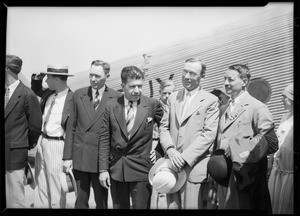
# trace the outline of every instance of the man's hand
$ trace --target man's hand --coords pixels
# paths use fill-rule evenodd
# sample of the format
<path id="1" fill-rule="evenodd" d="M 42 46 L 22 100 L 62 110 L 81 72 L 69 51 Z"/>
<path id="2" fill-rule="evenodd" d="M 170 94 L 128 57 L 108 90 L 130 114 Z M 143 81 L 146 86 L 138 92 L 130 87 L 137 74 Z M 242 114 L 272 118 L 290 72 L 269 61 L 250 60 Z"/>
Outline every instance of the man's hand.
<path id="1" fill-rule="evenodd" d="M 177 168 L 178 173 L 182 168 L 183 168 L 186 162 L 185 161 L 182 157 L 180 152 L 173 148 L 169 148 L 166 153 L 167 153 L 169 158 L 170 158 L 172 165 L 176 168 Z"/>
<path id="2" fill-rule="evenodd" d="M 63 163 L 63 172 L 68 173 L 72 166 L 72 160 L 64 160 Z"/>
<path id="3" fill-rule="evenodd" d="M 34 80 L 42 80 L 45 76 L 46 75 L 41 73 L 39 74 L 33 74 L 32 77 Z"/>
<path id="4" fill-rule="evenodd" d="M 110 180 L 110 176 L 108 172 L 109 171 L 104 171 L 100 173 L 99 178 L 100 183 L 102 186 L 103 187 L 107 189 L 109 189 L 109 188 L 111 185 Z"/>
<path id="5" fill-rule="evenodd" d="M 150 159 L 153 164 L 156 162 L 156 153 L 154 149 L 153 148 L 150 152 Z"/>

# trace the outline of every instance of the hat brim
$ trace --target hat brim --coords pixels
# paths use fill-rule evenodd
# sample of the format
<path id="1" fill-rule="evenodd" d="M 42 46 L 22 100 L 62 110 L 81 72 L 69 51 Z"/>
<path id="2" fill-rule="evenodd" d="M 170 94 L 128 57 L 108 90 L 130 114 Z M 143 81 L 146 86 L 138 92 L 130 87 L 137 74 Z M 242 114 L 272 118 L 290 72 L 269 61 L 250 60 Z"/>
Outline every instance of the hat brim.
<path id="1" fill-rule="evenodd" d="M 150 184 L 152 185 L 153 179 L 155 175 L 160 169 L 164 168 L 168 168 L 175 171 L 171 163 L 170 159 L 165 158 L 161 158 L 156 161 L 156 162 L 152 167 L 149 172 L 148 176 Z M 187 174 L 185 169 L 183 169 L 179 172 L 176 172 L 178 177 L 176 183 L 172 189 L 168 192 L 166 193 L 169 194 L 174 193 L 178 191 L 182 188 L 185 183 L 187 179 Z"/>
<path id="2" fill-rule="evenodd" d="M 59 174 L 59 177 L 61 185 L 62 188 L 65 193 L 73 192 L 74 191 L 69 191 L 68 185 L 67 182 L 67 175 L 69 176 L 72 183 L 72 187 L 73 186 L 76 197 L 77 197 L 77 188 L 76 183 L 72 170 L 68 170 L 70 171 L 68 173 L 64 173 L 64 172 Z"/>
<path id="3" fill-rule="evenodd" d="M 49 72 L 41 72 L 41 74 L 51 75 L 64 76 L 75 76 L 73 74 L 63 73 Z"/>
<path id="4" fill-rule="evenodd" d="M 34 175 L 32 169 L 32 168 L 29 162 L 28 161 L 26 168 L 25 166 L 25 171 L 27 182 L 28 185 L 33 189 L 35 189 L 36 184 Z"/>

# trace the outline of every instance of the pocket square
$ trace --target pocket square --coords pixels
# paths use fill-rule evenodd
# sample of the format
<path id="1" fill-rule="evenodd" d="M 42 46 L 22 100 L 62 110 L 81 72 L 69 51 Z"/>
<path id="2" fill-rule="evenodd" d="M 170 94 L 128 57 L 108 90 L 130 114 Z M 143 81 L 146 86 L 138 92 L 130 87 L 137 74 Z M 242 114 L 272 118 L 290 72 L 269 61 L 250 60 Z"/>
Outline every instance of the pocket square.
<path id="1" fill-rule="evenodd" d="M 147 119 L 147 123 L 151 122 L 152 121 L 152 117 L 148 117 Z"/>

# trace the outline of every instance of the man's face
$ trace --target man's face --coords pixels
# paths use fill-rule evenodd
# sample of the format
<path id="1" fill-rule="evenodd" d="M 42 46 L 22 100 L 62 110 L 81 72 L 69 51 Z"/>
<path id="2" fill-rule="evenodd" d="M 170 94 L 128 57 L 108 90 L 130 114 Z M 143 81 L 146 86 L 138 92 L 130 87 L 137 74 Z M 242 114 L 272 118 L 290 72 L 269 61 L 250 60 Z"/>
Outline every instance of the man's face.
<path id="1" fill-rule="evenodd" d="M 199 87 L 201 78 L 201 72 L 202 68 L 200 62 L 186 62 L 184 66 L 183 72 L 182 75 L 182 83 L 184 87 L 185 88 L 189 91 L 191 91 Z"/>
<path id="2" fill-rule="evenodd" d="M 286 110 L 292 111 L 293 109 L 293 102 L 287 97 L 285 97 L 287 96 L 283 94 L 282 96 L 282 100 L 284 107 L 285 111 Z"/>
<path id="3" fill-rule="evenodd" d="M 166 104 L 169 97 L 171 93 L 175 90 L 175 86 L 166 86 L 165 89 L 164 87 L 160 93 L 161 96 L 160 97 L 161 101 Z"/>
<path id="4" fill-rule="evenodd" d="M 98 90 L 104 86 L 107 78 L 107 75 L 106 75 L 102 66 L 96 66 L 92 65 L 89 76 L 91 86 L 96 90 Z"/>
<path id="5" fill-rule="evenodd" d="M 127 81 L 127 83 L 122 83 L 121 85 L 124 92 L 124 95 L 127 100 L 132 101 L 137 101 L 139 100 L 142 93 L 143 79 L 130 79 L 130 77 Z"/>
<path id="6" fill-rule="evenodd" d="M 55 90 L 56 77 L 51 75 L 47 75 L 47 77 L 45 81 L 47 84 L 49 89 L 51 90 Z"/>
<path id="7" fill-rule="evenodd" d="M 224 82 L 226 93 L 229 94 L 235 97 L 239 95 L 239 94 L 243 89 L 246 85 L 247 84 L 247 80 L 246 78 L 244 79 L 241 78 L 239 73 L 235 70 L 227 70 L 225 73 L 224 80 L 225 78 L 225 84 Z"/>

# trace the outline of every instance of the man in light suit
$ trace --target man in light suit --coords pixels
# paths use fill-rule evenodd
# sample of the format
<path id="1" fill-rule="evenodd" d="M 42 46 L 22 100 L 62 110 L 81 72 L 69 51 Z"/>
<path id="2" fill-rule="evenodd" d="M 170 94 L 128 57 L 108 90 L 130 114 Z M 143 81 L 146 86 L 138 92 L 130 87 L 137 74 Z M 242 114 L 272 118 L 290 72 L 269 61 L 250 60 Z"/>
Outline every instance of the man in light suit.
<path id="1" fill-rule="evenodd" d="M 22 64 L 22 59 L 13 55 L 6 55 L 5 78 L 5 84 L 6 88 L 4 104 L 5 138 L 5 170 L 6 192 L 6 208 L 25 208 L 25 187 L 26 181 L 25 170 L 28 160 L 28 150 L 34 148 L 41 132 L 42 122 L 42 114 L 39 106 L 39 102 L 37 97 L 31 89 L 26 86 L 18 79 L 18 75 L 21 70 Z"/>
<path id="2" fill-rule="evenodd" d="M 85 209 L 89 207 L 88 203 L 90 194 L 90 187 L 93 186 L 96 208 L 107 208 L 107 203 L 108 193 L 107 189 L 101 186 L 99 180 L 98 153 L 98 145 L 100 137 L 100 129 L 103 117 L 105 105 L 113 98 L 120 96 L 122 94 L 106 86 L 105 83 L 110 74 L 110 64 L 100 60 L 94 60 L 91 65 L 91 69 L 86 72 L 88 72 L 91 86 L 79 89 L 74 92 L 73 100 L 73 104 L 71 109 L 70 120 L 67 127 L 67 133 L 65 143 L 63 159 L 66 172 L 73 166 L 73 173 L 76 181 L 77 189 L 77 196 L 75 204 L 75 208 Z"/>
<path id="3" fill-rule="evenodd" d="M 144 78 L 144 73 L 138 68 L 134 66 L 123 67 L 121 74 L 122 84 L 122 88 L 124 92 L 124 96 L 119 97 L 111 101 L 106 107 L 100 134 L 99 153 L 99 167 L 100 175 L 99 179 L 102 186 L 108 189 L 111 184 L 111 192 L 114 209 L 130 209 L 130 196 L 132 199 L 132 209 L 150 209 L 150 200 L 152 188 L 148 180 L 148 173 L 152 165 L 150 157 L 150 153 L 152 146 L 153 127 L 154 123 L 159 123 L 163 114 L 163 110 L 159 101 L 142 95 L 142 89 Z"/>
<path id="4" fill-rule="evenodd" d="M 217 143 L 217 148 L 225 150 L 225 156 L 231 158 L 233 164 L 228 186 L 218 185 L 219 209 L 240 209 L 263 210 L 267 213 L 271 213 L 271 206 L 266 177 L 267 173 L 267 155 L 275 152 L 278 148 L 278 140 L 274 131 L 274 126 L 272 116 L 267 106 L 253 97 L 247 92 L 246 88 L 249 82 L 251 76 L 250 71 L 247 65 L 239 64 L 229 66 L 225 73 L 225 88 L 227 93 L 232 96 L 225 112 L 221 117 L 219 125 Z"/>
<path id="5" fill-rule="evenodd" d="M 173 209 L 202 209 L 202 199 L 200 191 L 201 182 L 206 178 L 207 165 L 216 135 L 217 131 L 219 117 L 218 98 L 202 88 L 200 84 L 201 78 L 205 77 L 206 65 L 199 59 L 196 58 L 186 59 L 182 74 L 182 82 L 184 89 L 175 92 L 170 95 L 168 102 L 169 107 L 165 113 L 161 121 L 160 132 L 160 142 L 165 152 L 170 159 L 175 169 L 179 170 L 184 169 L 189 173 L 187 182 L 180 191 L 167 195 L 167 207 Z"/>
<path id="6" fill-rule="evenodd" d="M 68 66 L 58 65 L 47 65 L 47 72 L 42 72 L 39 74 L 33 74 L 31 78 L 31 88 L 41 99 L 41 108 L 43 115 L 43 120 L 42 135 L 38 142 L 35 160 L 35 174 L 36 182 L 34 206 L 36 208 L 66 208 L 66 194 L 62 189 L 59 177 L 59 175 L 63 170 L 63 165 L 62 160 L 64 145 L 64 140 L 66 133 L 66 126 L 69 118 L 73 93 L 67 85 L 67 78 L 74 75 L 68 73 Z M 43 88 L 42 84 L 44 76 L 47 75 L 45 82 L 48 84 L 48 88 Z"/>

